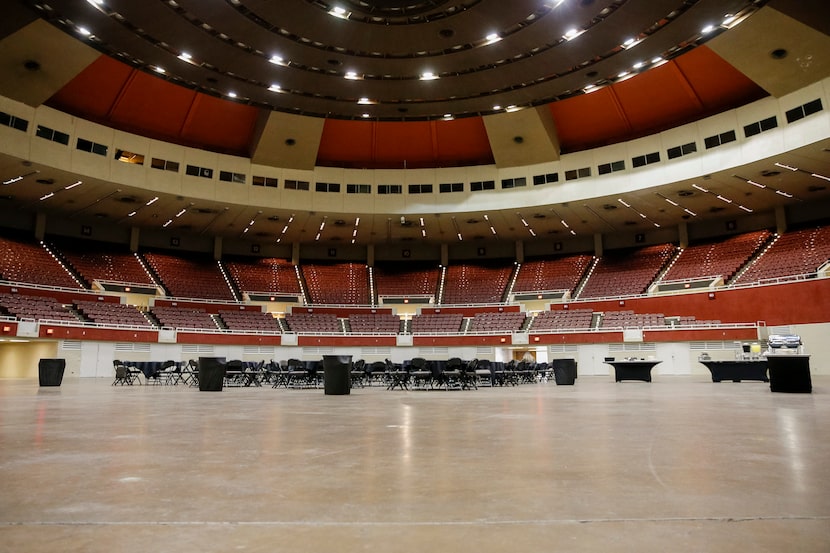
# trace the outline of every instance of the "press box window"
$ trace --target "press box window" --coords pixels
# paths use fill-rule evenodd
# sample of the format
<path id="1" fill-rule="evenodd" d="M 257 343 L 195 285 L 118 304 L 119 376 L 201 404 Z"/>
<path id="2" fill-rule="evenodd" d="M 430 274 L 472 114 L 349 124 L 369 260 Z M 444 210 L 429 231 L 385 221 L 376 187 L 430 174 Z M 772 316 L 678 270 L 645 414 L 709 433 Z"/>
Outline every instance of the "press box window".
<path id="1" fill-rule="evenodd" d="M 558 173 L 550 173 L 546 174 L 535 175 L 533 178 L 533 185 L 541 185 L 549 183 L 553 183 L 558 182 L 559 178 Z"/>
<path id="2" fill-rule="evenodd" d="M 721 134 L 708 137 L 703 140 L 707 149 L 711 149 L 727 143 L 736 141 L 736 134 L 734 130 L 731 130 Z"/>
<path id="3" fill-rule="evenodd" d="M 0 112 L 0 125 L 7 126 L 14 129 L 26 132 L 28 128 L 28 121 L 24 119 L 8 114 L 4 112 Z"/>
<path id="4" fill-rule="evenodd" d="M 598 173 L 601 175 L 608 174 L 614 172 L 621 171 L 625 170 L 625 166 L 624 161 L 620 160 L 611 163 L 601 164 L 598 167 Z"/>
<path id="5" fill-rule="evenodd" d="M 683 145 L 670 148 L 667 151 L 668 159 L 673 159 L 677 158 L 693 153 L 697 152 L 696 144 L 695 142 L 691 142 Z"/>
<path id="6" fill-rule="evenodd" d="M 433 184 L 409 184 L 408 187 L 408 194 L 429 194 L 433 192 Z"/>
<path id="7" fill-rule="evenodd" d="M 632 166 L 635 168 L 644 166 L 649 164 L 658 163 L 660 160 L 660 156 L 659 152 L 655 152 L 640 156 L 635 156 L 632 160 Z"/>
<path id="8" fill-rule="evenodd" d="M 371 194 L 371 185 L 367 184 L 347 184 L 347 191 L 346 189 L 347 194 Z"/>
<path id="9" fill-rule="evenodd" d="M 144 155 L 133 153 L 119 149 L 116 150 L 115 159 L 120 162 L 131 164 L 140 165 L 144 165 L 144 161 L 145 157 Z"/>
<path id="10" fill-rule="evenodd" d="M 102 144 L 96 143 L 86 139 L 78 138 L 76 144 L 76 149 L 78 150 L 87 152 L 102 156 L 107 156 L 108 146 Z"/>
<path id="11" fill-rule="evenodd" d="M 439 193 L 444 193 L 463 192 L 464 188 L 463 183 L 439 183 Z"/>
<path id="12" fill-rule="evenodd" d="M 565 172 L 566 181 L 574 180 L 584 178 L 591 177 L 591 167 L 586 167 L 575 170 L 570 170 Z"/>
<path id="13" fill-rule="evenodd" d="M 502 179 L 501 184 L 501 189 L 506 189 L 518 187 L 522 187 L 526 186 L 526 177 L 519 177 L 517 178 Z"/>
<path id="14" fill-rule="evenodd" d="M 246 178 L 245 174 L 231 172 L 225 171 L 220 171 L 219 180 L 225 182 L 230 182 L 234 183 L 243 184 L 246 182 Z"/>
<path id="15" fill-rule="evenodd" d="M 257 186 L 269 187 L 278 188 L 278 179 L 276 178 L 260 176 L 252 176 L 252 185 Z"/>
<path id="16" fill-rule="evenodd" d="M 817 99 L 787 111 L 785 113 L 786 118 L 788 123 L 792 123 L 805 117 L 819 112 L 823 110 L 821 99 Z"/>
<path id="17" fill-rule="evenodd" d="M 751 124 L 744 126 L 744 133 L 747 138 L 778 127 L 777 118 L 774 116 Z"/>
<path id="18" fill-rule="evenodd" d="M 199 177 L 208 179 L 212 179 L 213 174 L 213 170 L 209 168 L 202 167 L 191 165 L 186 165 L 186 173 L 187 175 Z"/>
<path id="19" fill-rule="evenodd" d="M 179 163 L 177 162 L 165 160 L 157 158 L 151 158 L 151 168 L 168 171 L 175 172 L 179 172 Z"/>
<path id="20" fill-rule="evenodd" d="M 393 194 L 402 194 L 403 189 L 402 185 L 398 184 L 379 184 L 378 187 L 378 194 L 384 194 L 382 195 Z"/>
<path id="21" fill-rule="evenodd" d="M 340 193 L 340 183 L 333 183 L 317 182 L 314 189 L 318 192 L 325 192 Z"/>
<path id="22" fill-rule="evenodd" d="M 55 142 L 65 145 L 69 145 L 69 135 L 67 134 L 44 126 L 38 125 L 36 132 L 36 136 Z"/>
<path id="23" fill-rule="evenodd" d="M 470 187 L 472 192 L 482 191 L 487 190 L 495 190 L 495 181 L 489 180 L 487 181 L 475 181 L 470 183 Z"/>
<path id="24" fill-rule="evenodd" d="M 303 181 L 297 180 L 289 179 L 285 181 L 284 188 L 291 190 L 298 190 L 309 191 L 309 186 L 310 186 L 308 181 Z"/>

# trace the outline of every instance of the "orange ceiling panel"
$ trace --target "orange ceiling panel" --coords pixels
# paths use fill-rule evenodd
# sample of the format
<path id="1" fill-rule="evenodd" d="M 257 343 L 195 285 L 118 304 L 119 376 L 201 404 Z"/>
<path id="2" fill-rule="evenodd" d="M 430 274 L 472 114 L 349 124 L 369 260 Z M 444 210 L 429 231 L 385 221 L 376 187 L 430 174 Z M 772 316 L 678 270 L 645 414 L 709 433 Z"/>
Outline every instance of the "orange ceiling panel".
<path id="1" fill-rule="evenodd" d="M 99 122 L 104 122 L 123 88 L 130 78 L 133 71 L 131 67 L 106 56 L 100 56 L 47 101 L 47 105 L 66 112 Z"/>
<path id="2" fill-rule="evenodd" d="M 639 136 L 664 129 L 665 120 L 684 121 L 689 120 L 702 113 L 703 107 L 695 92 L 672 61 L 650 70 L 634 78 L 615 84 L 612 88 L 621 105 L 627 119 L 631 125 L 632 136 Z"/>
<path id="3" fill-rule="evenodd" d="M 563 154 L 615 142 L 628 135 L 631 130 L 622 110 L 610 88 L 606 87 L 591 93 L 549 104 L 556 126 Z"/>
<path id="4" fill-rule="evenodd" d="M 197 94 L 196 98 L 182 128 L 181 137 L 186 143 L 199 144 L 208 149 L 236 155 L 249 156 L 254 133 L 260 113 L 260 108 L 225 100 L 204 94 Z"/>
<path id="5" fill-rule="evenodd" d="M 746 76 L 706 46 L 701 46 L 679 57 L 674 61 L 703 103 L 708 115 L 727 109 L 731 109 L 767 96 L 767 92 Z"/>
<path id="6" fill-rule="evenodd" d="M 373 163 L 371 152 L 373 151 L 374 123 L 366 121 L 360 122 L 344 120 L 329 119 L 325 121 L 318 151 L 317 164 L 323 166 L 338 166 L 354 168 L 362 168 L 367 167 Z"/>
<path id="7" fill-rule="evenodd" d="M 174 141 L 178 139 L 188 113 L 197 94 L 195 91 L 171 83 L 140 71 L 134 70 L 134 74 L 112 110 L 111 121 L 118 127 L 158 139 Z"/>
<path id="8" fill-rule="evenodd" d="M 450 121 L 437 121 L 434 126 L 438 144 L 438 151 L 437 166 L 473 165 L 490 164 L 494 163 L 494 157 L 482 117 L 471 117 Z"/>
<path id="9" fill-rule="evenodd" d="M 437 145 L 433 139 L 432 123 L 428 121 L 417 121 L 413 122 L 382 122 L 376 123 L 377 129 L 374 147 L 376 162 L 389 167 L 419 167 L 428 166 L 437 156 Z"/>

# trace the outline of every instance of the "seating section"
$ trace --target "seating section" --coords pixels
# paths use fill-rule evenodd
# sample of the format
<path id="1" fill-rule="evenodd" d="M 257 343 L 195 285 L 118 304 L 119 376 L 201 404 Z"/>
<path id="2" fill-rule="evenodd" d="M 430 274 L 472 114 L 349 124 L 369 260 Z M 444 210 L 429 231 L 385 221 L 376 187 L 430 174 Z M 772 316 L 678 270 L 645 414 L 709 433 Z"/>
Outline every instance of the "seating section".
<path id="1" fill-rule="evenodd" d="M 75 305 L 80 313 L 90 321 L 101 324 L 110 325 L 124 325 L 148 327 L 153 326 L 143 313 L 134 306 L 118 303 L 91 301 L 78 301 Z"/>
<path id="2" fill-rule="evenodd" d="M 664 326 L 666 321 L 663 313 L 655 313 L 639 314 L 629 310 L 622 311 L 609 311 L 604 313 L 601 325 L 604 328 L 630 328 L 651 327 Z"/>
<path id="3" fill-rule="evenodd" d="M 720 320 L 709 320 L 697 319 L 693 316 L 681 316 L 677 318 L 677 324 L 669 322 L 670 326 L 715 326 L 722 324 Z"/>
<path id="4" fill-rule="evenodd" d="M 486 313 L 476 313 L 472 320 L 470 331 L 475 332 L 500 332 L 507 331 L 512 332 L 521 330 L 527 315 L 523 312 L 498 312 L 496 313 L 488 312 Z"/>
<path id="5" fill-rule="evenodd" d="M 363 333 L 368 334 L 396 334 L 400 332 L 401 320 L 397 315 L 386 313 L 352 314 L 348 316 L 349 326 L 352 333 L 359 334 Z"/>
<path id="6" fill-rule="evenodd" d="M 77 245 L 61 242 L 56 245 L 62 255 L 89 285 L 96 280 L 111 281 L 121 283 L 148 286 L 154 286 L 153 281 L 134 254 L 105 243 L 97 243 L 86 244 L 83 249 L 79 249 Z"/>
<path id="7" fill-rule="evenodd" d="M 643 294 L 673 254 L 675 247 L 670 244 L 662 244 L 633 250 L 615 251 L 608 252 L 599 260 L 579 296 L 583 298 L 630 295 Z"/>
<path id="8" fill-rule="evenodd" d="M 69 273 L 58 260 L 41 245 L 29 241 L 7 237 L 0 237 L 0 278 L 8 281 L 77 289 L 82 287 Z"/>
<path id="9" fill-rule="evenodd" d="M 142 255 L 156 273 L 171 296 L 183 298 L 197 298 L 227 300 L 235 299 L 228 284 L 218 266 L 217 262 L 206 258 L 188 257 L 181 255 L 172 255 L 155 252 L 147 252 Z"/>
<path id="10" fill-rule="evenodd" d="M 374 269 L 374 281 L 378 296 L 394 296 L 427 295 L 435 297 L 440 276 L 440 269 L 433 264 L 425 265 L 410 263 L 405 264 L 385 265 L 378 264 Z"/>
<path id="11" fill-rule="evenodd" d="M 256 310 L 220 310 L 219 314 L 221 318 L 228 330 L 237 331 L 250 331 L 281 332 L 277 319 L 269 313 Z"/>
<path id="12" fill-rule="evenodd" d="M 341 263 L 328 265 L 320 264 L 308 264 L 301 267 L 302 272 L 307 288 L 310 304 L 333 304 L 366 305 L 371 304 L 368 281 L 368 270 L 366 265 L 357 263 Z"/>
<path id="13" fill-rule="evenodd" d="M 463 315 L 459 313 L 445 314 L 440 314 L 430 313 L 428 314 L 418 314 L 412 317 L 411 334 L 456 333 L 462 332 Z"/>
<path id="14" fill-rule="evenodd" d="M 473 264 L 461 264 L 447 267 L 442 303 L 448 304 L 502 303 L 504 294 L 512 273 L 513 264 L 505 262 L 500 264 L 481 265 Z"/>
<path id="15" fill-rule="evenodd" d="M 553 330 L 575 330 L 580 329 L 585 330 L 590 329 L 593 316 L 593 311 L 589 309 L 571 309 L 567 310 L 545 311 L 538 314 L 531 323 L 530 330 L 534 331 Z"/>
<path id="16" fill-rule="evenodd" d="M 78 322 L 79 320 L 77 316 L 54 298 L 21 294 L 0 293 L 0 307 L 7 315 L 25 319 L 61 320 Z"/>
<path id="17" fill-rule="evenodd" d="M 769 240 L 772 235 L 768 230 L 754 232 L 738 235 L 719 241 L 691 245 L 683 250 L 661 280 L 666 281 L 693 279 L 704 277 L 724 277 L 724 282 L 728 282 L 745 263 Z"/>
<path id="18" fill-rule="evenodd" d="M 335 314 L 319 313 L 290 313 L 285 315 L 285 321 L 290 331 L 299 333 L 303 332 L 314 333 L 342 333 L 342 328 Z"/>
<path id="19" fill-rule="evenodd" d="M 762 280 L 814 273 L 830 259 L 830 226 L 787 232 L 780 236 L 735 282 L 750 283 L 757 282 Z"/>
<path id="20" fill-rule="evenodd" d="M 156 317 L 163 327 L 214 330 L 218 329 L 218 327 L 210 315 L 204 309 L 198 308 L 170 307 L 166 306 L 156 306 L 151 309 L 151 313 Z"/>
<path id="21" fill-rule="evenodd" d="M 573 292 L 588 268 L 592 259 L 591 255 L 583 254 L 550 259 L 529 260 L 522 264 L 513 288 L 513 292 L 523 292 L 565 290 Z"/>
<path id="22" fill-rule="evenodd" d="M 294 265 L 288 260 L 276 258 L 248 259 L 230 259 L 225 261 L 225 265 L 231 277 L 236 283 L 239 289 L 244 292 L 253 292 L 297 295 L 301 293 L 299 282 Z"/>

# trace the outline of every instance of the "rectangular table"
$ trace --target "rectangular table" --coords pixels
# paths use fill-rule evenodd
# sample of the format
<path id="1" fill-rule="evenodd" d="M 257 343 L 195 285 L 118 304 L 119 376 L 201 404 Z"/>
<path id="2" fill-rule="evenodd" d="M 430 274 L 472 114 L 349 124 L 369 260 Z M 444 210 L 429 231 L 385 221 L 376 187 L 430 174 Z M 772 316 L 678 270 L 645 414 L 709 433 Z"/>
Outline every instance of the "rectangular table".
<path id="1" fill-rule="evenodd" d="M 720 361 L 706 360 L 698 361 L 709 369 L 713 382 L 720 382 L 723 380 L 731 380 L 734 382 L 740 382 L 743 380 L 755 380 L 764 382 L 768 382 L 767 369 L 768 364 L 766 359 L 758 359 L 756 360 L 724 360 Z"/>
<path id="2" fill-rule="evenodd" d="M 615 381 L 620 382 L 623 380 L 638 380 L 648 382 L 652 382 L 651 373 L 651 369 L 663 361 L 647 360 L 622 360 L 620 361 L 606 361 L 606 363 L 614 367 L 615 371 Z"/>

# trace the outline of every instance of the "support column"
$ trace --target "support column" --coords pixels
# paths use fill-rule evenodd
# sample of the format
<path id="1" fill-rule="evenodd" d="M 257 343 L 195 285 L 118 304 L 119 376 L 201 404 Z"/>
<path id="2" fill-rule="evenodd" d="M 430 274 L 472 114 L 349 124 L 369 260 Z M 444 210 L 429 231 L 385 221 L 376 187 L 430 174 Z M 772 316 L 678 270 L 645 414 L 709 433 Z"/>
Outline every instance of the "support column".
<path id="1" fill-rule="evenodd" d="M 784 207 L 779 205 L 775 209 L 775 215 L 777 231 L 778 235 L 785 233 L 788 227 L 787 222 L 786 212 Z"/>
<path id="2" fill-rule="evenodd" d="M 679 246 L 684 249 L 688 247 L 689 240 L 688 235 L 688 226 L 686 222 L 681 222 L 678 227 L 679 242 Z"/>
<path id="3" fill-rule="evenodd" d="M 597 257 L 601 257 L 603 254 L 603 245 L 602 234 L 598 233 L 594 235 L 594 255 Z"/>
<path id="4" fill-rule="evenodd" d="M 41 212 L 37 212 L 35 219 L 34 234 L 36 240 L 41 241 L 45 238 L 46 223 L 47 219 L 45 214 Z"/>

